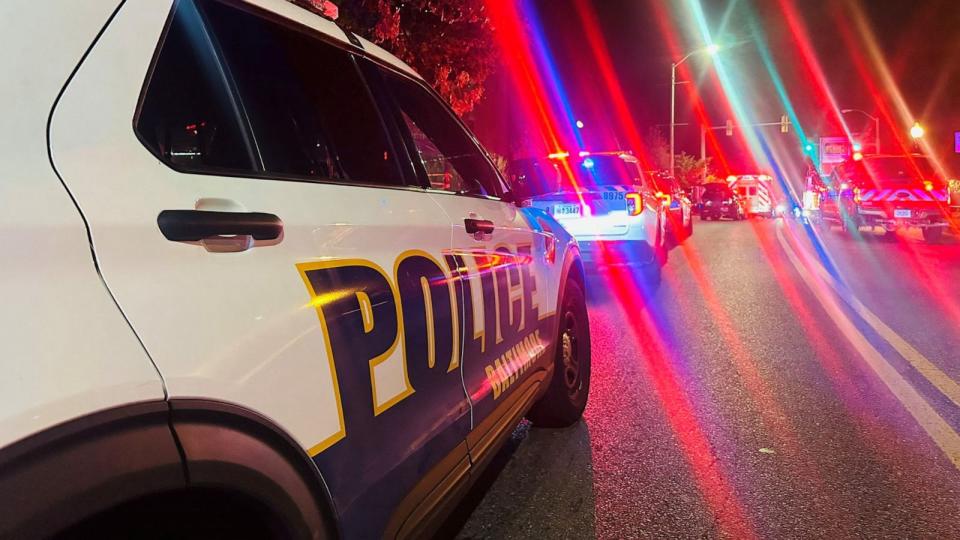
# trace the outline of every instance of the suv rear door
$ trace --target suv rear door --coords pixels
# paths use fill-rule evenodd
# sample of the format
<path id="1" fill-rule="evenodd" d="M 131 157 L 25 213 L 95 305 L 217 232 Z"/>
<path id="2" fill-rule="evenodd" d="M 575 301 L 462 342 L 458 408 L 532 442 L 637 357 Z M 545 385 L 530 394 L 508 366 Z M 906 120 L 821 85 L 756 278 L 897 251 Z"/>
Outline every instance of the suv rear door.
<path id="1" fill-rule="evenodd" d="M 450 247 L 450 222 L 435 201 L 418 186 L 409 187 L 388 132 L 352 55 L 325 36 L 342 34 L 333 24 L 309 16 L 311 28 L 256 10 L 210 0 L 180 0 L 166 30 L 163 26 L 172 2 L 126 2 L 73 79 L 54 114 L 51 129 L 52 159 L 88 220 L 95 253 L 106 282 L 162 373 L 169 396 L 230 402 L 255 411 L 288 432 L 318 463 L 348 537 L 380 537 L 392 511 L 428 471 L 442 461 L 467 466 L 465 439 L 469 426 L 469 408 L 460 379 L 454 288 L 441 261 Z"/>

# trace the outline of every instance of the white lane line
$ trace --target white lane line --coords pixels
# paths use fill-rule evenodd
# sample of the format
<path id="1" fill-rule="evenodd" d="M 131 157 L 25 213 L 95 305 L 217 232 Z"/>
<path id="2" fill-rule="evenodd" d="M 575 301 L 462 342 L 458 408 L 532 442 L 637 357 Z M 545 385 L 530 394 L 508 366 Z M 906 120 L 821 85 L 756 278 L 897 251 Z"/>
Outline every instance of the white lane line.
<path id="1" fill-rule="evenodd" d="M 798 273 L 821 303 L 828 315 L 865 361 L 952 463 L 960 470 L 960 436 L 951 427 L 920 394 L 882 355 L 855 326 L 844 313 L 834 296 L 830 295 L 807 271 L 797 255 L 784 238 L 781 229 L 777 228 L 778 240 Z"/>
<path id="2" fill-rule="evenodd" d="M 809 266 L 861 317 L 887 342 L 922 375 L 944 395 L 960 408 L 960 385 L 941 370 L 895 331 L 888 326 L 873 312 L 863 304 L 848 290 L 837 282 L 820 263 L 814 262 Z M 782 232 L 778 229 L 778 235 Z"/>

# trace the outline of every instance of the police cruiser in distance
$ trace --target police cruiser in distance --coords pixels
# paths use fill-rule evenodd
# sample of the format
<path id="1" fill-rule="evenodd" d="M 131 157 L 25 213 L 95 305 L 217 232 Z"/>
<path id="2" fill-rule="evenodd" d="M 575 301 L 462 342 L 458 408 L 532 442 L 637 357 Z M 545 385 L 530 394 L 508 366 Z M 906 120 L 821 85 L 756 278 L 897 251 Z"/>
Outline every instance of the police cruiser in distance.
<path id="1" fill-rule="evenodd" d="M 477 140 L 415 72 L 384 50 L 285 0 L 9 0 L 18 22 L 0 35 L 4 129 L 0 133 L 0 242 L 4 247 L 0 408 L 0 537 L 325 538 L 422 537 L 430 534 L 525 414 L 537 426 L 564 426 L 579 420 L 586 403 L 590 377 L 590 344 L 582 266 L 575 241 L 552 216 L 535 208 L 519 208 Z"/>
<path id="2" fill-rule="evenodd" d="M 576 238 L 587 266 L 638 266 L 657 279 L 666 255 L 667 219 L 663 200 L 658 197 L 655 185 L 642 174 L 637 158 L 627 152 L 582 152 L 573 156 L 565 152 L 552 154 L 546 159 L 519 160 L 512 163 L 509 171 L 512 180 L 525 187 L 516 190 L 524 195 L 526 204 L 550 214 Z"/>

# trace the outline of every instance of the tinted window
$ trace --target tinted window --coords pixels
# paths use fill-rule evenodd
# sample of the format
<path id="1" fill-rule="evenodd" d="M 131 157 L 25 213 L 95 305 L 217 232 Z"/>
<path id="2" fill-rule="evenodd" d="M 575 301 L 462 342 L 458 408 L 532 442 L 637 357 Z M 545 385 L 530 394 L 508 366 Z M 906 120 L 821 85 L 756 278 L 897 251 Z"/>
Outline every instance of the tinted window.
<path id="1" fill-rule="evenodd" d="M 880 183 L 908 183 L 917 179 L 932 179 L 937 176 L 930 162 L 924 158 L 887 157 L 889 158 L 873 158 L 855 162 L 853 169 L 854 178 L 861 181 L 872 181 Z"/>
<path id="2" fill-rule="evenodd" d="M 164 161 L 178 168 L 196 171 L 236 170 L 247 171 L 258 168 L 255 148 L 242 127 L 241 106 L 232 96 L 226 83 L 226 74 L 211 49 L 211 37 L 201 22 L 201 18 L 192 2 L 182 2 L 168 30 L 145 96 L 137 123 L 137 130 L 145 144 Z"/>
<path id="3" fill-rule="evenodd" d="M 642 184 L 641 172 L 637 164 L 614 155 L 595 155 L 571 160 L 570 166 L 575 180 L 582 186 L 597 186 L 631 184 Z"/>
<path id="4" fill-rule="evenodd" d="M 498 175 L 473 141 L 441 103 L 425 89 L 416 83 L 392 73 L 384 72 L 385 81 L 398 106 L 400 121 L 408 130 L 432 187 L 464 193 L 497 196 L 501 194 L 501 184 Z"/>
<path id="5" fill-rule="evenodd" d="M 266 172 L 365 183 L 400 183 L 381 120 L 355 64 L 349 53 L 303 32 L 274 23 L 217 2 L 206 2 L 206 13 L 229 66 L 255 134 Z"/>
<path id="6" fill-rule="evenodd" d="M 708 184 L 705 188 L 702 197 L 712 199 L 728 198 L 732 195 L 732 191 L 728 186 L 720 184 Z"/>
<path id="7" fill-rule="evenodd" d="M 507 168 L 508 177 L 512 190 L 522 199 L 558 191 L 560 184 L 560 172 L 556 163 L 551 160 L 525 159 L 511 161 Z"/>
<path id="8" fill-rule="evenodd" d="M 248 12 L 213 1 L 180 2 L 149 87 L 138 127 L 148 144 L 169 163 L 191 171 L 227 169 L 277 176 L 377 184 L 401 184 L 400 176 L 380 118 L 350 54 L 300 30 L 269 21 Z M 220 60 L 212 53 L 219 50 Z"/>

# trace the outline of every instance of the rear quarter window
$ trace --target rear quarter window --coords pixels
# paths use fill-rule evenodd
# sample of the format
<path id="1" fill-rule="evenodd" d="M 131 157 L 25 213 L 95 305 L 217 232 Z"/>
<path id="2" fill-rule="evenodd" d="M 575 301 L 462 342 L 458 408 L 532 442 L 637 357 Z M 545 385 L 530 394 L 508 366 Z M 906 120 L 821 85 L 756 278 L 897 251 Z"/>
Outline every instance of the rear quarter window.
<path id="1" fill-rule="evenodd" d="M 219 172 L 276 178 L 395 185 L 403 182 L 378 111 L 351 54 L 303 28 L 267 19 L 257 13 L 212 0 L 181 0 L 176 9 L 158 53 L 135 126 L 142 141 L 164 162 L 182 172 L 215 173 Z"/>

